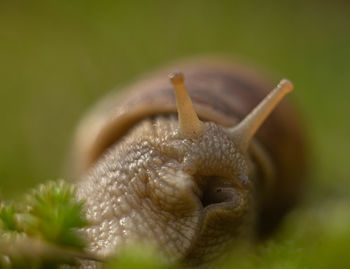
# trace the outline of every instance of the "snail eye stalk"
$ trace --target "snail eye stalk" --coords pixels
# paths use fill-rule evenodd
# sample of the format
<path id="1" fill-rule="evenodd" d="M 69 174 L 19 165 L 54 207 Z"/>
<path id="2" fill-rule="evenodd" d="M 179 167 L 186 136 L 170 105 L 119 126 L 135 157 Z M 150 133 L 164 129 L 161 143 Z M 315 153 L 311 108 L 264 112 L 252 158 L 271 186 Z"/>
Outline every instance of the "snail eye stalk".
<path id="1" fill-rule="evenodd" d="M 288 79 L 283 79 L 258 105 L 243 119 L 238 125 L 231 128 L 227 129 L 229 135 L 243 152 L 246 152 L 250 144 L 252 138 L 265 120 L 271 113 L 280 102 L 286 94 L 292 91 L 294 87 L 292 83 Z"/>
<path id="2" fill-rule="evenodd" d="M 174 87 L 179 121 L 179 128 L 182 134 L 186 136 L 191 136 L 196 135 L 201 133 L 203 129 L 203 124 L 199 119 L 195 111 L 191 100 L 187 90 L 184 83 L 184 77 L 182 73 L 176 72 L 169 75 L 170 80 Z"/>

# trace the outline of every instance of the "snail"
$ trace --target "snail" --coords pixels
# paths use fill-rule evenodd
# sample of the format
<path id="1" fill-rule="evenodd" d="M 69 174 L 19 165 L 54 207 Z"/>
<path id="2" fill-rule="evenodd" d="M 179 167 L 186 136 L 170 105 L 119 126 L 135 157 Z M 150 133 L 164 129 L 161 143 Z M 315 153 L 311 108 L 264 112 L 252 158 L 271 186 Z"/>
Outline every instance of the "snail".
<path id="1" fill-rule="evenodd" d="M 265 237 L 271 233 L 300 196 L 305 166 L 305 147 L 301 125 L 294 109 L 285 101 L 278 105 L 283 97 L 293 89 L 292 83 L 284 79 L 269 93 L 273 86 L 258 74 L 231 63 L 219 60 L 194 60 L 167 67 L 132 84 L 123 91 L 107 96 L 85 117 L 78 129 L 75 141 L 75 173 L 80 179 L 77 183 L 77 198 L 85 200 L 85 214 L 91 225 L 81 232 L 88 241 L 88 250 L 102 257 L 113 255 L 127 245 L 135 242 L 154 246 L 172 262 L 180 262 L 189 266 L 200 266 L 214 261 L 237 240 L 252 240 Z"/>

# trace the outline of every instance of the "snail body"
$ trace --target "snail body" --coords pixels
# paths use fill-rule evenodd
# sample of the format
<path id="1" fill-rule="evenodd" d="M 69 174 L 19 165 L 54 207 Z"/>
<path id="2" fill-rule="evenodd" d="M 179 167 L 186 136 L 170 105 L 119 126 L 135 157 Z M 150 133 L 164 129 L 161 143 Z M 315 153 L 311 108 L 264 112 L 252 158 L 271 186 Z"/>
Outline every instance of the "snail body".
<path id="1" fill-rule="evenodd" d="M 257 75 L 243 70 L 231 64 L 201 61 L 195 61 L 170 67 L 137 82 L 125 89 L 126 95 L 110 95 L 97 106 L 83 121 L 78 130 L 75 146 L 76 172 L 82 178 L 77 184 L 78 198 L 86 201 L 85 213 L 91 225 L 82 232 L 89 243 L 88 249 L 103 257 L 109 256 L 132 242 L 155 245 L 170 261 L 179 261 L 192 266 L 204 264 L 218 256 L 235 240 L 259 237 L 270 233 L 299 196 L 304 168 L 304 148 L 301 129 L 292 109 L 284 102 L 271 114 L 284 95 L 291 91 L 293 87 L 289 81 L 283 80 L 268 96 L 264 98 L 271 86 Z M 187 94 L 182 73 L 173 73 L 169 81 L 166 74 L 178 69 L 186 75 Z"/>

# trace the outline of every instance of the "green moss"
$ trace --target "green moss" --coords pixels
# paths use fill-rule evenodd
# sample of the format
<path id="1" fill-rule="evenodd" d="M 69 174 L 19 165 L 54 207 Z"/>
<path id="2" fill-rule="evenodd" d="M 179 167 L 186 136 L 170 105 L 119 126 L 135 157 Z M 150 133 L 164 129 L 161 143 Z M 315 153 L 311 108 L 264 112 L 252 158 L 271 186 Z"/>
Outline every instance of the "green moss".
<path id="1" fill-rule="evenodd" d="M 35 218 L 28 222 L 28 233 L 39 236 L 50 242 L 64 246 L 68 246 L 81 248 L 85 245 L 82 240 L 73 229 L 84 227 L 88 224 L 83 217 L 82 210 L 83 203 L 75 201 L 75 188 L 68 184 L 61 181 L 57 182 L 50 182 L 37 188 L 28 195 L 27 200 L 28 213 L 32 215 Z"/>
<path id="2" fill-rule="evenodd" d="M 0 268 L 50 268 L 55 267 L 62 263 L 73 263 L 76 257 L 89 256 L 83 253 L 84 242 L 77 232 L 77 229 L 86 226 L 87 222 L 83 217 L 82 207 L 84 203 L 75 201 L 75 187 L 62 181 L 52 181 L 33 190 L 28 194 L 26 199 L 18 201 L 14 204 L 10 205 L 1 204 L 0 215 Z"/>
<path id="3" fill-rule="evenodd" d="M 20 229 L 18 225 L 18 221 L 16 218 L 16 210 L 13 204 L 5 205 L 7 204 L 1 203 L 0 206 L 0 229 L 4 230 L 5 231 L 17 231 Z"/>

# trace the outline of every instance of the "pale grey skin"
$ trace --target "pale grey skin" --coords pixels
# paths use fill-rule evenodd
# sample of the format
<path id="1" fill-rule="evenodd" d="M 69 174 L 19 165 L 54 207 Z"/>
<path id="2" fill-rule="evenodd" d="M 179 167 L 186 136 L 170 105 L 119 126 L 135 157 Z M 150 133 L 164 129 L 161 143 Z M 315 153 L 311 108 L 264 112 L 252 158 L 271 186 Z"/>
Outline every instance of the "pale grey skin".
<path id="1" fill-rule="evenodd" d="M 240 152 L 234 142 L 227 135 L 223 128 L 213 123 L 204 123 L 204 131 L 202 135 L 191 138 L 184 138 L 179 129 L 177 118 L 159 116 L 152 119 L 146 119 L 137 124 L 126 136 L 111 147 L 78 184 L 78 198 L 86 200 L 86 216 L 91 226 L 82 232 L 89 242 L 88 250 L 102 257 L 111 255 L 130 243 L 138 242 L 155 245 L 170 261 L 183 261 L 187 264 L 196 265 L 205 263 L 223 252 L 234 239 L 251 237 L 255 228 L 254 173 L 255 169 L 248 155 Z"/>

